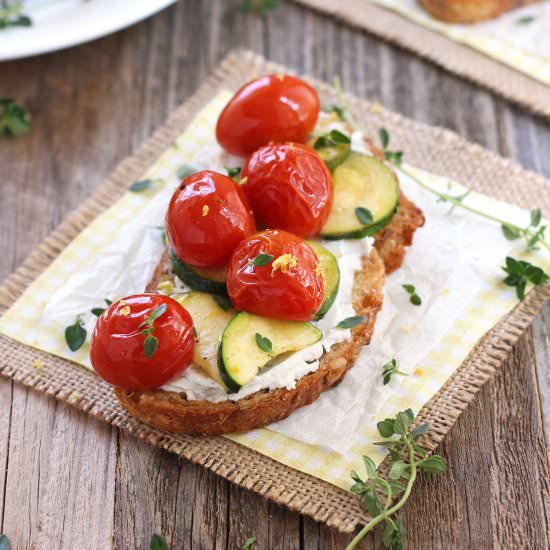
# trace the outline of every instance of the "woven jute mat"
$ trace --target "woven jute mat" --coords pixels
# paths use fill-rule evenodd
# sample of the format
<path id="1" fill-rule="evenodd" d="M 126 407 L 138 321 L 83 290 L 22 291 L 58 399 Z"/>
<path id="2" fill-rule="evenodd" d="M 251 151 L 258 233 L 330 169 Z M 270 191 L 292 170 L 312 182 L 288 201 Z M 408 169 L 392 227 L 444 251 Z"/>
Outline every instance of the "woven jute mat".
<path id="1" fill-rule="evenodd" d="M 350 532 L 369 518 L 358 507 L 354 496 L 344 490 L 288 467 L 225 438 L 176 435 L 152 429 L 129 416 L 119 405 L 110 387 L 91 372 L 68 361 L 31 348 L 0 335 L 0 373 L 28 386 L 52 396 L 141 439 L 201 465 L 239 485 L 344 532 Z M 11 275 L 0 289 L 0 316 L 15 302 L 29 284 L 43 272 L 76 235 L 124 193 L 180 134 L 199 110 L 221 89 L 235 89 L 254 75 L 269 72 L 284 72 L 285 68 L 272 64 L 249 52 L 237 52 L 228 56 L 214 73 L 186 103 L 175 112 L 134 155 L 122 161 L 107 182 L 46 238 L 15 273 Z M 540 206 L 546 214 L 550 214 L 550 182 L 459 138 L 449 131 L 420 124 L 384 109 L 376 116 L 371 115 L 369 102 L 349 96 L 347 101 L 359 125 L 373 136 L 382 124 L 391 132 L 392 144 L 406 152 L 408 162 L 433 172 L 443 174 L 475 189 L 526 208 Z M 424 443 L 431 449 L 435 448 L 482 385 L 501 365 L 517 340 L 550 296 L 550 284 L 529 293 L 527 298 L 480 341 L 463 364 L 435 397 L 420 411 L 418 421 L 431 421 L 432 429 Z M 336 101 L 335 91 L 325 84 L 311 80 L 325 101 Z M 40 359 L 45 367 L 37 370 L 33 364 L 34 359 Z"/>
<path id="2" fill-rule="evenodd" d="M 364 0 L 293 0 L 293 1 L 338 18 L 351 25 L 365 30 L 426 58 L 449 71 L 493 91 L 507 99 L 539 114 L 550 117 L 550 87 L 486 55 L 412 21 L 397 13 Z"/>

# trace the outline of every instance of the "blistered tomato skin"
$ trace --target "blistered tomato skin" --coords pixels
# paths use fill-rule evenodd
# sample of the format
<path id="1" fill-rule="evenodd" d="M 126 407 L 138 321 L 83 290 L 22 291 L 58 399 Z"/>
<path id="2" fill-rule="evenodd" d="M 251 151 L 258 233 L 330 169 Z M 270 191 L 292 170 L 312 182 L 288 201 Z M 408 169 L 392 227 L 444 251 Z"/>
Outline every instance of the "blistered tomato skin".
<path id="1" fill-rule="evenodd" d="M 281 74 L 262 76 L 244 85 L 229 102 L 218 119 L 216 130 L 216 136 L 219 143 L 229 153 L 244 157 L 250 154 L 260 147 L 272 141 L 277 142 L 293 141 L 304 144 L 314 128 L 320 111 L 320 104 L 318 94 L 309 84 L 294 76 Z"/>
<path id="2" fill-rule="evenodd" d="M 166 214 L 166 234 L 170 245 L 178 257 L 186 263 L 192 266 L 208 268 L 221 266 L 226 263 L 237 244 L 255 231 L 254 217 L 242 188 L 227 176 L 207 170 L 195 173 L 185 178 L 173 195 Z"/>
<path id="3" fill-rule="evenodd" d="M 319 233 L 327 220 L 333 201 L 333 186 L 330 172 L 315 151 L 303 145 L 292 143 L 279 143 L 261 147 L 248 158 L 242 170 L 242 180 L 258 224 L 263 227 L 283 229 L 302 237 L 309 237 Z"/>
<path id="4" fill-rule="evenodd" d="M 190 315 L 178 302 L 166 296 L 151 294 L 140 294 L 130 296 L 113 304 L 98 318 L 92 338 L 90 356 L 93 367 L 99 376 L 112 385 L 129 390 L 148 390 L 158 388 L 183 372 L 192 363 L 194 344 L 193 323 Z M 144 344 L 146 336 L 142 332 L 145 327 L 141 325 L 156 308 L 166 303 L 166 311 L 153 322 L 152 335 L 158 339 L 158 346 L 154 354 L 149 358 L 145 355 Z"/>
<path id="5" fill-rule="evenodd" d="M 271 318 L 293 321 L 309 321 L 313 319 L 321 306 L 324 298 L 324 281 L 318 266 L 318 259 L 312 248 L 301 238 L 281 230 L 266 230 L 255 235 L 240 243 L 233 253 L 228 267 L 227 288 L 229 296 L 236 309 Z M 259 254 L 268 254 L 273 256 L 273 260 L 264 265 L 254 265 L 253 261 Z"/>

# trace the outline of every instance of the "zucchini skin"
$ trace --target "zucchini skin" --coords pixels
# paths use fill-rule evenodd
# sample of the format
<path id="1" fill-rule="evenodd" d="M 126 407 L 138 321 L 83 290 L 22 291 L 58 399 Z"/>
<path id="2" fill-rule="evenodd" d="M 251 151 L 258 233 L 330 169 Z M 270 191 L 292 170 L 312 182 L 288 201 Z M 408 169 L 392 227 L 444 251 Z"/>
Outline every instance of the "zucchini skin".
<path id="1" fill-rule="evenodd" d="M 363 229 L 354 232 L 335 234 L 325 234 L 321 233 L 320 236 L 325 240 L 329 241 L 347 239 L 362 239 L 366 237 L 371 236 L 380 231 L 390 223 L 397 210 L 398 206 L 396 203 L 395 209 L 390 214 L 373 225 L 367 226 Z"/>
<path id="2" fill-rule="evenodd" d="M 334 302 L 338 293 L 340 284 L 340 271 L 337 259 L 335 257 L 330 251 L 317 242 L 313 241 L 306 241 L 313 249 L 322 265 L 322 260 L 321 256 L 328 257 L 335 266 L 335 273 L 336 277 L 332 277 L 330 281 L 323 273 L 325 286 L 325 297 L 321 306 L 313 321 L 317 321 L 323 318 Z M 327 289 L 329 283 L 332 288 Z"/>
<path id="3" fill-rule="evenodd" d="M 242 386 L 237 383 L 229 374 L 225 367 L 223 359 L 222 351 L 222 347 L 221 342 L 218 349 L 218 367 L 221 378 L 229 393 L 236 393 L 240 390 Z"/>
<path id="4" fill-rule="evenodd" d="M 188 266 L 171 250 L 169 253 L 173 271 L 177 277 L 183 281 L 188 286 L 194 290 L 227 297 L 226 283 L 209 280 L 201 277 Z"/>

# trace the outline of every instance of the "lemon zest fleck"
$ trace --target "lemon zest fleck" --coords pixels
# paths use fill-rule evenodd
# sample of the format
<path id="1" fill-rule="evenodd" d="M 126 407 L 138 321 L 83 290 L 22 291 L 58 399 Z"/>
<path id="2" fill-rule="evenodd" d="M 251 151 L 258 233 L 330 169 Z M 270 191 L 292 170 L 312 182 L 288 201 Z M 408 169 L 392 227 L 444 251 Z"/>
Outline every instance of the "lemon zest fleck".
<path id="1" fill-rule="evenodd" d="M 284 74 L 280 73 L 276 75 L 276 78 L 282 82 L 284 80 L 285 76 Z"/>
<path id="2" fill-rule="evenodd" d="M 378 101 L 374 101 L 371 105 L 371 112 L 374 114 L 380 114 L 382 109 L 381 105 Z"/>
<path id="3" fill-rule="evenodd" d="M 45 366 L 44 365 L 40 359 L 37 358 L 33 360 L 33 364 L 36 369 L 41 369 Z"/>
<path id="4" fill-rule="evenodd" d="M 421 368 L 416 368 L 414 372 L 415 375 L 417 376 L 421 376 L 425 373 L 424 372 Z"/>
<path id="5" fill-rule="evenodd" d="M 203 205 L 202 210 L 202 216 L 204 217 L 208 215 L 209 210 L 209 206 L 207 205 Z"/>
<path id="6" fill-rule="evenodd" d="M 126 305 L 127 306 L 123 307 L 119 310 L 119 314 L 122 316 L 128 316 L 130 313 L 131 312 L 130 307 Z"/>
<path id="7" fill-rule="evenodd" d="M 169 295 L 170 294 L 172 294 L 174 289 L 172 281 L 168 280 L 158 282 L 157 289 L 158 290 L 162 291 Z"/>
<path id="8" fill-rule="evenodd" d="M 282 255 L 275 259 L 272 263 L 272 277 L 277 269 L 283 273 L 285 273 L 290 269 L 296 266 L 298 262 L 298 258 L 287 253 Z"/>
<path id="9" fill-rule="evenodd" d="M 248 178 L 246 175 L 245 177 L 241 179 L 239 183 L 241 184 L 239 185 L 245 185 L 247 183 L 248 179 Z"/>
<path id="10" fill-rule="evenodd" d="M 318 265 L 317 263 L 317 265 L 314 270 L 315 274 L 319 276 L 322 274 L 321 268 L 319 263 Z"/>

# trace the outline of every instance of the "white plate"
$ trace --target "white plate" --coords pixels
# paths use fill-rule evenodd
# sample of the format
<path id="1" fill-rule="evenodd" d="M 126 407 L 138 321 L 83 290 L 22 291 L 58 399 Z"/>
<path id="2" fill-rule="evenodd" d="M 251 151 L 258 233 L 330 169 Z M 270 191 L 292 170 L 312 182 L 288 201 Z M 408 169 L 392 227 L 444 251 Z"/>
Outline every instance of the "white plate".
<path id="1" fill-rule="evenodd" d="M 26 0 L 24 4 L 24 13 L 33 19 L 33 27 L 14 27 L 0 30 L 0 61 L 20 58 L 49 52 L 65 48 L 101 37 L 133 24 L 174 3 L 177 0 Z"/>

